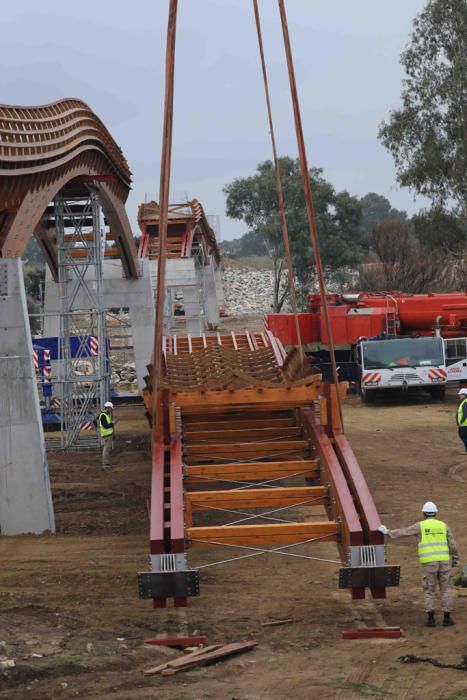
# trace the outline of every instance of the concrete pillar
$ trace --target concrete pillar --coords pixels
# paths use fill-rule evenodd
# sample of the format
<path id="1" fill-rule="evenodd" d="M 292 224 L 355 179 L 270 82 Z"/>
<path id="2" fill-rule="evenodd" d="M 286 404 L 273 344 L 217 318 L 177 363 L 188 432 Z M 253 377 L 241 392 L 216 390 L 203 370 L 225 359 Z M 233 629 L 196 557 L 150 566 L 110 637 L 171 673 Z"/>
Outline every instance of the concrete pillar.
<path id="1" fill-rule="evenodd" d="M 152 306 L 130 306 L 129 311 L 133 340 L 134 356 L 138 385 L 140 392 L 146 387 L 144 377 L 148 374 L 147 365 L 151 362 L 154 343 L 155 309 L 153 304 Z"/>
<path id="2" fill-rule="evenodd" d="M 2 535 L 13 535 L 30 533 L 39 534 L 45 531 L 55 532 L 54 516 L 38 395 L 32 359 L 32 343 L 28 318 L 21 258 L 0 259 L 0 530 Z"/>
<path id="3" fill-rule="evenodd" d="M 214 271 L 214 267 L 211 265 L 207 265 L 200 268 L 200 273 L 202 277 L 202 282 L 204 294 L 204 299 L 205 321 L 206 325 L 216 327 L 219 323 L 220 319 L 219 314 L 219 303 L 217 293 L 217 286 Z"/>
<path id="4" fill-rule="evenodd" d="M 225 299 L 223 283 L 223 271 L 220 265 L 215 267 L 213 272 L 215 281 L 216 289 L 216 295 L 219 308 L 225 307 Z"/>

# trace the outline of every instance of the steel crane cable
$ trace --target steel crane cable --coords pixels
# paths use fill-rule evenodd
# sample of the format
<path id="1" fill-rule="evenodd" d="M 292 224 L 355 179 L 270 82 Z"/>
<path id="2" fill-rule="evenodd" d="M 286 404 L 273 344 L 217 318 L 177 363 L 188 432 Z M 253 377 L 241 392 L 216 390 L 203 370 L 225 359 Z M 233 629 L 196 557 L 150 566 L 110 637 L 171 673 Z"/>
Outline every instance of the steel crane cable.
<path id="1" fill-rule="evenodd" d="M 305 199 L 308 223 L 314 254 L 320 292 L 321 302 L 323 308 L 334 382 L 336 390 L 337 401 L 341 423 L 343 427 L 341 399 L 339 391 L 338 376 L 334 346 L 327 302 L 324 277 L 314 205 L 303 133 L 300 108 L 296 83 L 292 53 L 285 6 L 285 0 L 278 0 L 284 43 L 290 86 L 293 109 L 303 188 Z"/>
<path id="2" fill-rule="evenodd" d="M 191 542 L 209 545 L 216 545 L 224 547 L 254 551 L 254 554 L 243 555 L 230 559 L 198 565 L 197 568 L 200 569 L 231 562 L 237 560 L 249 558 L 266 554 L 273 554 L 303 559 L 314 560 L 340 565 L 343 563 L 341 561 L 321 558 L 312 556 L 283 551 L 298 546 L 312 543 L 338 535 L 340 533 L 337 532 L 319 536 L 306 540 L 296 542 L 269 549 L 262 548 L 251 546 L 193 538 Z"/>
<path id="3" fill-rule="evenodd" d="M 280 213 L 283 241 L 287 264 L 289 281 L 289 286 L 298 344 L 301 362 L 304 362 L 304 353 L 302 345 L 301 333 L 298 316 L 298 310 L 296 293 L 287 224 L 283 194 L 280 166 L 277 154 L 276 142 L 272 114 L 267 73 L 264 52 L 260 18 L 258 6 L 258 0 L 253 0 L 253 4 L 255 17 L 259 49 L 263 78 L 268 116 L 276 179 L 277 196 Z"/>
<path id="4" fill-rule="evenodd" d="M 163 439 L 164 430 L 162 401 L 159 400 L 162 388 L 163 338 L 163 324 L 165 293 L 165 278 L 167 251 L 167 231 L 172 144 L 174 81 L 176 25 L 178 4 L 178 0 L 170 0 L 167 33 L 167 41 L 165 75 L 165 98 L 160 180 L 159 213 L 159 250 L 156 305 L 156 315 L 153 356 L 153 428 L 152 433 L 153 441 Z"/>

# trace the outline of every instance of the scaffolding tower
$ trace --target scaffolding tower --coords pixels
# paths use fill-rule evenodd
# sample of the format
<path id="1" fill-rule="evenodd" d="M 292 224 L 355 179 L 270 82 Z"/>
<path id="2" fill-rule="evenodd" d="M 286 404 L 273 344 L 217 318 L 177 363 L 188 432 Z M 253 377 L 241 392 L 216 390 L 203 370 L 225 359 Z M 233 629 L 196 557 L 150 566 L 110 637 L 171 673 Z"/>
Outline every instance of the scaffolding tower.
<path id="1" fill-rule="evenodd" d="M 102 294 L 103 262 L 105 239 L 102 211 L 96 194 L 89 185 L 89 195 L 77 197 L 55 196 L 53 208 L 57 241 L 60 306 L 60 335 L 59 342 L 58 383 L 60 388 L 61 448 L 67 450 L 99 447 L 101 443 L 100 433 L 92 423 L 109 397 L 110 371 L 108 364 L 106 320 Z"/>

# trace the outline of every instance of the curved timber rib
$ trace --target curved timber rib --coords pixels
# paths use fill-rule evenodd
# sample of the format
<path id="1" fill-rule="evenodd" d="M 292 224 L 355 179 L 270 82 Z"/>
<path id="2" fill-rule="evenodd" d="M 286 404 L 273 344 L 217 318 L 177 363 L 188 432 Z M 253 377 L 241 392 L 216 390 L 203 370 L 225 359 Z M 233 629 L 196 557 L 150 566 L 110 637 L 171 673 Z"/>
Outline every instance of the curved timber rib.
<path id="1" fill-rule="evenodd" d="M 78 196 L 92 188 L 97 192 L 117 251 L 127 277 L 137 278 L 137 258 L 132 232 L 124 207 L 131 185 L 131 173 L 122 152 L 102 122 L 85 103 L 77 99 L 69 98 L 41 106 L 28 107 L 0 105 L 0 257 L 17 257 L 23 255 L 30 237 L 34 234 L 45 254 L 53 275 L 56 276 L 57 265 L 55 236 L 54 231 L 47 223 L 47 208 L 57 193 Z"/>

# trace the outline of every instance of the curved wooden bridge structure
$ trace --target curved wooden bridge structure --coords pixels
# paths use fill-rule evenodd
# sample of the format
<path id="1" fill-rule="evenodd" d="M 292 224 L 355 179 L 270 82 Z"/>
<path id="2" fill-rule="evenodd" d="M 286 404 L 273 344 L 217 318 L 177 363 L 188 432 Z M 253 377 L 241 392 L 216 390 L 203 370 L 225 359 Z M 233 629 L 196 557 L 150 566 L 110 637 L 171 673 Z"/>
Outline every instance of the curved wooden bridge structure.
<path id="1" fill-rule="evenodd" d="M 167 258 L 186 258 L 198 255 L 201 264 L 207 264 L 211 255 L 215 262 L 216 266 L 220 264 L 220 253 L 215 234 L 210 225 L 200 202 L 196 198 L 185 203 L 169 205 L 167 235 Z M 158 259 L 160 251 L 160 233 L 159 229 L 160 215 L 160 207 L 156 202 L 152 201 L 140 205 L 138 212 L 138 223 L 141 231 L 141 235 L 138 256 L 142 258 Z"/>
<path id="2" fill-rule="evenodd" d="M 22 257 L 31 236 L 35 236 L 45 255 L 53 276 L 57 278 L 57 256 L 54 229 L 49 205 L 58 193 L 71 197 L 87 196 L 90 186 L 97 192 L 115 247 L 108 247 L 105 255 L 121 259 L 125 275 L 129 278 L 137 278 L 137 256 L 131 229 L 124 206 L 131 188 L 131 173 L 122 152 L 102 122 L 83 101 L 70 97 L 46 105 L 29 107 L 6 105 L 0 106 L 0 258 Z"/>
<path id="3" fill-rule="evenodd" d="M 386 565 L 383 535 L 377 530 L 381 522 L 361 470 L 339 422 L 335 386 L 322 383 L 319 371 L 294 348 L 288 355 L 271 332 L 233 334 L 164 339 L 162 395 L 157 410 L 163 414 L 164 438 L 153 445 L 151 512 L 151 550 L 152 572 L 139 574 L 140 596 L 153 598 L 155 607 L 165 607 L 167 598 L 174 598 L 175 605 L 186 605 L 187 597 L 199 594 L 199 572 L 188 567 L 185 554 L 190 547 L 215 547 L 228 552 L 227 561 L 264 555 L 315 558 L 303 544 L 337 542 L 338 559 L 331 549 L 331 563 L 339 564 L 339 587 L 351 589 L 353 598 L 363 598 L 367 587 L 375 598 L 385 597 L 387 586 L 399 585 L 399 567 Z M 153 367 L 149 366 L 145 399 L 148 416 L 153 419 Z"/>

